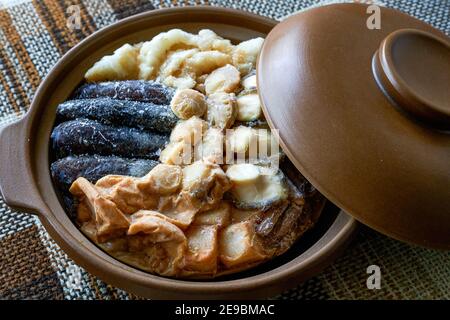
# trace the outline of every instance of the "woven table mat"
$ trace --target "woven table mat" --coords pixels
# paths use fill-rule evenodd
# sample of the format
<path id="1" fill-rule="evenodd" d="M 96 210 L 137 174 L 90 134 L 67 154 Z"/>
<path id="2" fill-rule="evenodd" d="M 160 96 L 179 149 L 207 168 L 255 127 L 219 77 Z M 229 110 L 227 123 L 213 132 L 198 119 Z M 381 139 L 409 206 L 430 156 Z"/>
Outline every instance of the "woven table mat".
<path id="1" fill-rule="evenodd" d="M 53 0 L 0 0 L 0 126 L 20 118 L 27 110 L 40 82 L 51 68 L 65 52 L 94 31 L 130 15 L 160 7 L 204 4 L 242 9 L 277 19 L 302 9 L 332 2 L 345 2 L 349 1 L 281 0 L 243 0 L 174 1 L 114 0 L 77 0 L 73 1 Z M 319 275 L 274 298 L 283 299 L 450 299 L 450 253 L 419 248 L 396 241 L 363 227 L 356 238 L 342 256 Z M 133 299 L 140 298 L 106 284 L 77 266 L 48 235 L 38 219 L 34 216 L 13 211 L 0 199 L 0 299 Z M 382 0 L 375 3 L 398 9 L 425 21 L 450 35 L 450 0 Z M 72 31 L 67 28 L 67 7 L 77 4 L 81 10 L 81 29 Z M 378 265 L 381 271 L 381 289 L 369 290 L 366 285 L 368 275 L 366 271 L 369 265 Z"/>

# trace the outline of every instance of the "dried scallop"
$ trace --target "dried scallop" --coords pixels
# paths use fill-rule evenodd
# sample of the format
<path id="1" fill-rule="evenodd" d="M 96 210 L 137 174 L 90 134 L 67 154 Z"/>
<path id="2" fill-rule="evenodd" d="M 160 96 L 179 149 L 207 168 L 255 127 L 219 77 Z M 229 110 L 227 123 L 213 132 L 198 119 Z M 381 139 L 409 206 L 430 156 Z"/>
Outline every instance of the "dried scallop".
<path id="1" fill-rule="evenodd" d="M 177 117 L 181 119 L 186 120 L 194 116 L 201 117 L 203 116 L 207 109 L 207 105 L 206 100 L 204 95 L 199 92 L 195 90 L 189 89 L 176 90 L 177 91 L 171 101 L 171 108 L 174 113 Z"/>

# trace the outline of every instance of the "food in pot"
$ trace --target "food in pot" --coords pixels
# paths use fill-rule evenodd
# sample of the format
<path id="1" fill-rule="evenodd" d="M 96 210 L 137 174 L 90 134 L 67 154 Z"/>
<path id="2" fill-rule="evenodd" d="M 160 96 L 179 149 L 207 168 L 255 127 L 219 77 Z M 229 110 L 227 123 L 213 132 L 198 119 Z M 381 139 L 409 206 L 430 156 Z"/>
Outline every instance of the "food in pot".
<path id="1" fill-rule="evenodd" d="M 204 95 L 196 90 L 188 89 L 181 89 L 183 90 L 178 90 L 172 99 L 171 104 L 171 108 L 174 113 L 178 118 L 186 120 L 194 116 L 201 117 L 206 112 L 207 108 L 206 100 Z"/>
<path id="2" fill-rule="evenodd" d="M 158 71 L 161 70 L 162 78 L 162 82 L 166 84 L 181 88 L 178 84 L 184 86 L 188 85 L 192 88 L 196 77 L 206 73 L 210 73 L 217 68 L 225 65 L 231 61 L 231 57 L 230 53 L 234 48 L 229 40 L 223 39 L 210 30 L 202 30 L 196 35 L 177 29 L 172 30 L 159 34 L 150 41 L 143 43 L 138 57 L 140 73 L 139 75 L 141 79 L 153 79 L 158 75 Z M 178 76 L 170 74 L 172 70 L 181 71 Z M 180 58 L 173 58 L 174 55 L 183 57 Z M 184 81 L 173 81 L 181 78 Z M 164 64 L 165 60 L 172 63 Z M 191 50 L 186 52 L 186 48 Z"/>
<path id="3" fill-rule="evenodd" d="M 231 210 L 232 206 L 227 200 L 222 200 L 216 208 L 207 211 L 199 212 L 195 217 L 191 225 L 211 225 L 216 226 L 220 229 L 230 224 L 231 220 Z"/>
<path id="4" fill-rule="evenodd" d="M 113 156 L 85 155 L 79 156 L 70 156 L 57 160 L 51 164 L 51 174 L 54 181 L 61 190 L 68 190 L 74 181 L 79 177 L 84 177 L 90 182 L 94 183 L 101 178 L 107 175 L 122 175 L 140 177 L 145 175 L 159 163 L 157 161 L 148 159 L 132 159 Z"/>
<path id="5" fill-rule="evenodd" d="M 118 80 L 137 79 L 139 71 L 137 67 L 137 59 L 139 52 L 138 46 L 133 46 L 126 44 L 114 51 L 112 55 L 105 56 L 99 61 L 87 72 L 85 76 L 88 81 L 99 81 L 107 79 L 114 80 Z"/>
<path id="6" fill-rule="evenodd" d="M 66 101 L 58 106 L 57 111 L 57 121 L 61 122 L 80 118 L 84 118 L 98 121 L 105 124 L 109 124 L 119 126 L 125 126 L 138 128 L 166 133 L 170 133 L 178 121 L 178 118 L 167 105 L 161 105 L 145 102 L 122 100 L 107 98 L 97 98 L 93 99 L 79 99 Z"/>
<path id="7" fill-rule="evenodd" d="M 198 143 L 202 137 L 208 126 L 206 122 L 198 117 L 194 116 L 186 120 L 180 121 L 175 127 L 172 132 L 170 136 L 170 142 L 177 142 L 181 141 L 189 144 L 194 145 Z"/>
<path id="8" fill-rule="evenodd" d="M 234 49 L 232 55 L 232 62 L 235 67 L 240 71 L 242 75 L 246 75 L 252 71 L 255 67 L 257 57 L 261 49 L 264 39 L 259 37 L 260 38 L 256 38 L 241 42 Z"/>
<path id="9" fill-rule="evenodd" d="M 217 92 L 212 94 L 208 96 L 207 102 L 208 106 L 206 114 L 206 118 L 210 126 L 219 128 L 223 130 L 224 129 L 231 128 L 235 121 L 238 112 L 237 107 L 235 95 L 234 93 Z"/>
<path id="10" fill-rule="evenodd" d="M 268 130 L 264 128 L 257 128 L 240 124 L 227 134 L 226 141 L 227 147 L 229 151 L 234 153 L 241 157 L 250 157 L 260 163 L 264 160 L 264 161 L 271 157 L 277 157 L 281 158 L 282 154 L 279 148 L 278 142 L 275 136 Z"/>
<path id="11" fill-rule="evenodd" d="M 168 164 L 190 164 L 192 161 L 192 145 L 188 144 L 183 141 L 173 141 L 169 142 L 161 153 L 159 159 L 161 163 Z"/>
<path id="12" fill-rule="evenodd" d="M 264 39 L 256 38 L 235 45 L 210 30 L 201 30 L 196 35 L 174 28 L 138 45 L 127 44 L 97 62 L 85 74 L 86 81 L 69 100 L 58 105 L 56 124 L 51 136 L 53 155 L 57 160 L 51 164 L 52 177 L 68 212 L 83 232 L 104 250 L 121 261 L 158 275 L 181 278 L 211 278 L 247 269 L 269 260 L 287 251 L 301 235 L 315 224 L 323 204 L 323 196 L 312 190 L 308 182 L 288 166 L 276 167 L 283 154 L 278 148 L 276 136 L 269 131 L 262 112 L 256 86 L 255 62 Z"/>
<path id="13" fill-rule="evenodd" d="M 248 90 L 257 89 L 256 71 L 253 71 L 243 78 L 241 82 L 243 89 Z"/>
<path id="14" fill-rule="evenodd" d="M 240 154 L 245 154 L 248 150 L 251 144 L 255 145 L 256 139 L 255 131 L 250 127 L 245 126 L 241 125 L 234 128 L 234 130 L 230 132 L 227 136 L 227 146 L 232 152 Z"/>
<path id="15" fill-rule="evenodd" d="M 84 155 L 79 156 L 69 156 L 58 160 L 52 163 L 50 169 L 51 175 L 56 187 L 60 190 L 62 199 L 70 217 L 76 218 L 76 205 L 74 200 L 69 192 L 69 188 L 77 178 L 82 177 L 93 183 L 107 175 L 124 175 L 140 177 L 145 175 L 159 163 L 157 161 L 148 159 L 131 159 L 114 156 Z"/>
<path id="16" fill-rule="evenodd" d="M 210 74 L 206 77 L 204 82 L 206 94 L 210 95 L 214 93 L 220 92 L 233 93 L 238 87 L 240 83 L 240 74 L 238 70 L 233 66 L 228 64 L 224 66 L 215 70 Z"/>
<path id="17" fill-rule="evenodd" d="M 243 122 L 249 122 L 257 120 L 261 118 L 262 112 L 260 100 L 256 90 L 254 89 L 245 90 L 238 95 L 237 100 L 238 111 L 236 119 Z"/>
<path id="18" fill-rule="evenodd" d="M 55 127 L 51 135 L 52 146 L 57 158 L 65 157 L 71 155 L 95 154 L 102 155 L 118 155 L 116 156 L 156 159 L 160 151 L 168 141 L 168 136 L 153 132 L 148 132 L 129 127 L 105 125 L 97 121 L 85 119 L 76 119 L 61 123 Z"/>
<path id="19" fill-rule="evenodd" d="M 235 46 L 228 40 L 222 38 L 210 30 L 200 30 L 198 34 L 193 34 L 177 29 L 173 29 L 166 32 L 161 33 L 150 40 L 137 45 L 131 45 L 127 44 L 115 51 L 113 55 L 104 57 L 88 70 L 85 76 L 88 82 L 97 82 L 101 81 L 135 79 L 148 80 L 157 80 L 166 85 L 177 88 L 194 88 L 199 81 L 197 79 L 201 78 L 206 74 L 210 74 L 219 68 L 229 65 L 237 69 L 242 77 L 255 68 L 256 59 L 263 42 L 263 38 L 257 38 L 242 42 Z M 235 81 L 234 77 L 229 80 Z"/>
<path id="20" fill-rule="evenodd" d="M 86 83 L 76 90 L 73 96 L 73 99 L 86 99 L 103 98 L 107 97 L 120 100 L 127 100 L 145 102 L 163 105 L 168 105 L 174 93 L 172 88 L 165 86 L 158 82 L 152 81 L 129 80 L 127 81 L 114 81 L 90 83 Z"/>
<path id="21" fill-rule="evenodd" d="M 284 175 L 281 170 L 272 170 L 268 168 L 251 164 L 237 164 L 229 167 L 226 171 L 227 175 L 234 183 L 230 193 L 231 198 L 235 206 L 242 209 L 266 209 L 288 198 L 289 189 Z"/>
<path id="22" fill-rule="evenodd" d="M 243 185 L 255 184 L 260 176 L 260 171 L 258 166 L 248 163 L 244 163 L 240 164 L 230 165 L 226 171 L 227 176 L 236 186 Z"/>
<path id="23" fill-rule="evenodd" d="M 211 163 L 222 164 L 224 155 L 224 135 L 222 130 L 218 128 L 210 127 L 203 135 L 202 139 L 194 148 L 194 154 L 197 159 L 201 159 Z"/>
<path id="24" fill-rule="evenodd" d="M 197 81 L 197 78 L 209 73 L 213 70 L 230 62 L 229 58 L 226 54 L 216 51 L 202 51 L 200 52 L 196 52 L 185 60 L 184 68 L 178 76 L 172 72 L 168 77 L 164 75 L 168 73 L 166 63 L 161 67 L 163 68 L 159 74 L 159 78 L 164 84 L 181 89 L 184 88 L 190 88 L 194 87 Z"/>

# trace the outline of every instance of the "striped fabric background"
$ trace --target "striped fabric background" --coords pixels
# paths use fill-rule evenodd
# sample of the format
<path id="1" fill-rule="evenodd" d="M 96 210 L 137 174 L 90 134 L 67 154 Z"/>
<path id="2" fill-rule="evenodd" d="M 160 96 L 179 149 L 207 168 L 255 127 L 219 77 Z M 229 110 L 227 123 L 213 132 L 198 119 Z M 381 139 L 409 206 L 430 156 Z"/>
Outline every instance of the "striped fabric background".
<path id="1" fill-rule="evenodd" d="M 160 7 L 204 4 L 239 8 L 277 19 L 307 7 L 328 3 L 333 1 L 303 0 L 261 0 L 157 1 L 135 0 L 0 0 L 0 126 L 20 118 L 27 110 L 40 82 L 60 57 L 68 50 L 94 31 L 130 15 Z M 294 299 L 450 299 L 450 253 L 417 248 L 385 237 L 367 228 L 363 228 L 359 234 L 342 257 L 318 276 L 275 298 Z M 0 299 L 127 299 L 138 298 L 106 284 L 75 265 L 49 237 L 36 217 L 12 211 L 0 197 Z M 450 34 L 450 0 L 382 0 L 382 4 L 399 9 L 419 18 Z M 381 290 L 368 290 L 366 286 L 366 267 L 373 264 L 380 266 L 382 273 Z M 66 25 L 68 16 L 67 7 L 76 4 L 81 8 L 81 29 L 72 31 Z M 81 286 L 74 285 L 81 280 Z"/>

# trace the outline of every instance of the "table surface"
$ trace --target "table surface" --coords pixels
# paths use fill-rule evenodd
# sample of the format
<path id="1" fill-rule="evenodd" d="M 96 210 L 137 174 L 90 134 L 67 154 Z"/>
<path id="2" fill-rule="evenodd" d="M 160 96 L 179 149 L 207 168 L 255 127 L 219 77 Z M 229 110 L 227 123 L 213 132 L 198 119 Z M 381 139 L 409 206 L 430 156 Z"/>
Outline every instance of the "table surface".
<path id="1" fill-rule="evenodd" d="M 277 19 L 297 11 L 313 6 L 345 1 L 289 0 L 219 0 L 199 1 L 89 0 L 68 1 L 58 0 L 0 0 L 0 126 L 16 120 L 25 114 L 40 82 L 55 63 L 65 52 L 94 31 L 130 15 L 157 8 L 172 6 L 201 4 L 231 7 L 246 10 Z M 414 247 L 386 237 L 363 226 L 358 235 L 341 257 L 317 276 L 274 298 L 283 299 L 450 299 L 450 253 Z M 11 210 L 0 197 L 0 299 L 133 299 L 140 298 L 108 285 L 74 264 L 50 237 L 36 217 Z M 450 0 L 382 0 L 369 2 L 396 8 L 425 21 L 450 35 Z M 78 4 L 81 12 L 81 29 L 72 31 L 67 28 L 67 8 L 73 4 Z M 366 284 L 369 265 L 378 265 L 381 271 L 381 288 L 369 290 Z"/>

